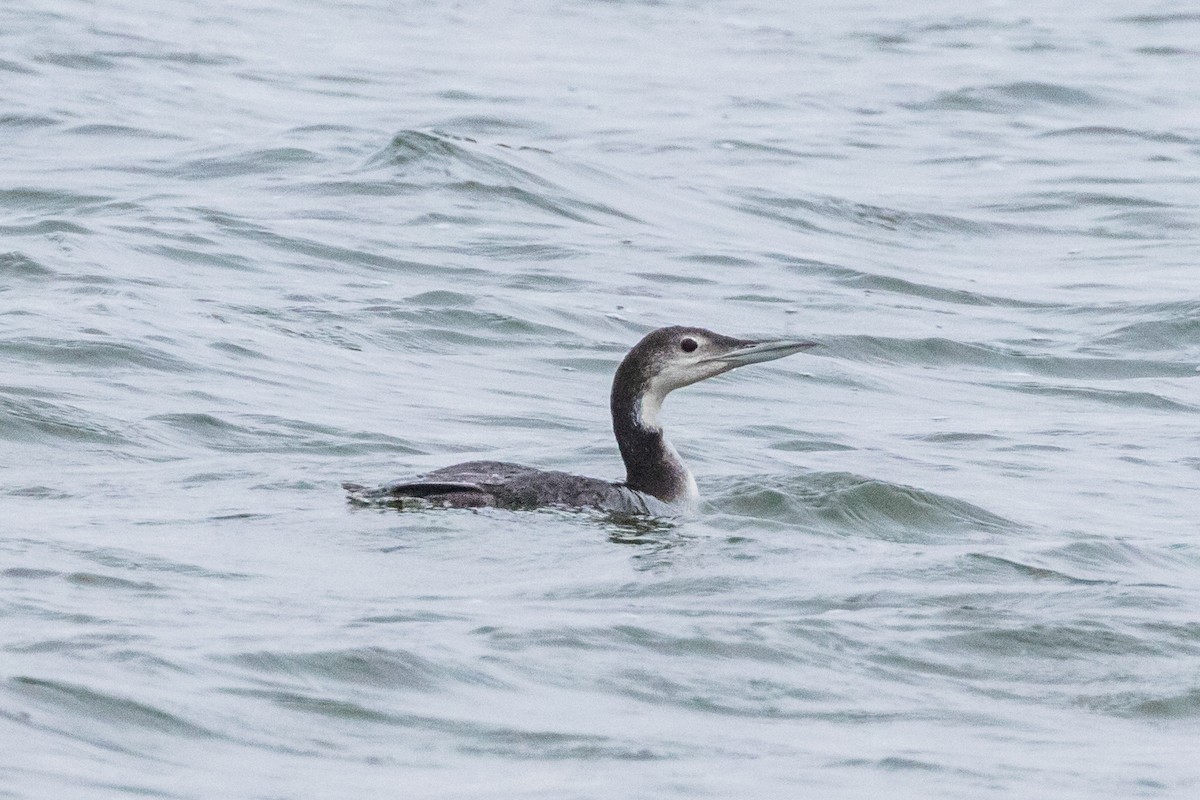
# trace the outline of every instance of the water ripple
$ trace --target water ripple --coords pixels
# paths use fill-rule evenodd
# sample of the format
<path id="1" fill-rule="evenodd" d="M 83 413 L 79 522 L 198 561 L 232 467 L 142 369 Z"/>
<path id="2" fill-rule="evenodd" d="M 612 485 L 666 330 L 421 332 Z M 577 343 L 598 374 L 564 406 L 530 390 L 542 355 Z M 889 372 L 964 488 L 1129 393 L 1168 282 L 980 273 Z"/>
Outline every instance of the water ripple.
<path id="1" fill-rule="evenodd" d="M 329 678 L 348 683 L 428 692 L 439 688 L 450 679 L 473 684 L 498 685 L 497 681 L 480 671 L 466 668 L 452 668 L 444 661 L 430 661 L 411 652 L 385 649 L 376 646 L 337 651 L 306 653 L 259 652 L 241 654 L 229 657 L 228 661 L 261 673 L 296 677 Z"/>
<path id="2" fill-rule="evenodd" d="M 937 337 L 889 340 L 881 337 L 853 336 L 822 341 L 824 348 L 843 357 L 888 363 L 904 363 L 937 366 L 965 366 L 1062 378 L 1112 380 L 1151 377 L 1197 377 L 1197 364 L 1127 358 L 1068 357 L 1035 353 L 1025 353 L 994 345 L 953 340 Z"/>
<path id="3" fill-rule="evenodd" d="M 217 734 L 203 726 L 150 704 L 75 683 L 19 675 L 8 679 L 7 686 L 18 694 L 47 707 L 56 707 L 60 712 L 96 721 L 105 726 L 156 732 L 193 739 L 217 738 Z"/>
<path id="4" fill-rule="evenodd" d="M 1092 107 L 1104 105 L 1104 101 L 1091 92 L 1075 87 L 1058 84 L 1033 81 L 1027 81 L 985 86 L 972 86 L 940 93 L 933 98 L 924 102 L 904 104 L 913 111 L 965 111 L 998 114 L 1026 111 L 1033 107 Z"/>
<path id="5" fill-rule="evenodd" d="M 851 532 L 864 533 L 896 541 L 919 541 L 931 536 L 962 535 L 972 532 L 991 533 L 1015 530 L 1019 525 L 966 502 L 918 489 L 846 473 L 811 473 L 797 479 L 765 478 L 753 482 L 745 479 L 729 484 L 710 502 L 726 514 L 786 522 L 845 535 Z"/>
<path id="6" fill-rule="evenodd" d="M 387 169 L 394 172 L 402 183 L 424 190 L 435 188 L 447 190 L 466 199 L 472 204 L 493 200 L 512 201 L 576 222 L 592 222 L 597 214 L 637 222 L 633 216 L 606 204 L 574 197 L 555 183 L 512 161 L 512 154 L 524 152 L 546 153 L 536 148 L 514 147 L 501 143 L 485 146 L 473 139 L 434 132 L 405 131 L 396 135 L 389 145 L 369 159 L 364 170 Z"/>

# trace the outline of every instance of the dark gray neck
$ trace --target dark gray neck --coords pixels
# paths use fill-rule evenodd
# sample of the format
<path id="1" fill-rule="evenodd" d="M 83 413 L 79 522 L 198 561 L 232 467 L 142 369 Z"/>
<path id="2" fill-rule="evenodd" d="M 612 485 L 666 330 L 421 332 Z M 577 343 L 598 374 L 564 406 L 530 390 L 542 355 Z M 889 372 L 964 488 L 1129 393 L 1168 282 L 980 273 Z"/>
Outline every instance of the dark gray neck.
<path id="1" fill-rule="evenodd" d="M 626 485 L 635 490 L 649 494 L 665 502 L 677 501 L 688 497 L 691 492 L 691 475 L 672 446 L 666 441 L 663 431 L 656 423 L 648 424 L 642 418 L 642 401 L 648 389 L 649 382 L 636 363 L 627 357 L 619 367 L 614 380 L 611 396 L 611 409 L 614 433 L 626 468 Z"/>

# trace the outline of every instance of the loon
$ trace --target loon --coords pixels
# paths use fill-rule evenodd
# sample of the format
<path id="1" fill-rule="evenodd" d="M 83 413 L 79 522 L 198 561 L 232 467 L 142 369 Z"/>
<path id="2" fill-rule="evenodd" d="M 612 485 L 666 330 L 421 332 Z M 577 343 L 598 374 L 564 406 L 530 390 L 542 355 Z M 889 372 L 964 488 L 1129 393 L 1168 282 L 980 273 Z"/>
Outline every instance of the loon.
<path id="1" fill-rule="evenodd" d="M 618 367 L 612 386 L 610 403 L 613 429 L 626 469 L 625 482 L 614 482 L 498 461 L 471 461 L 435 470 L 413 480 L 397 481 L 374 489 L 351 483 L 342 484 L 352 503 L 399 506 L 488 507 L 531 509 L 546 506 L 573 509 L 595 509 L 625 513 L 669 515 L 699 499 L 695 479 L 665 436 L 658 417 L 665 397 L 672 391 L 721 374 L 740 366 L 778 359 L 815 346 L 815 342 L 795 340 L 743 340 L 695 327 L 671 326 L 652 330 L 629 351 Z"/>

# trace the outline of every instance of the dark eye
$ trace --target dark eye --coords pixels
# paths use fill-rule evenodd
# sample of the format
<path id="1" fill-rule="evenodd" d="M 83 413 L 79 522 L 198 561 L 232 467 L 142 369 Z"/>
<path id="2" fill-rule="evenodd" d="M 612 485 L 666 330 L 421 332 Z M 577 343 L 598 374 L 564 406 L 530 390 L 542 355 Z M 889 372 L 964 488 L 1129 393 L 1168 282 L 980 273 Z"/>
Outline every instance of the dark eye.
<path id="1" fill-rule="evenodd" d="M 692 338 L 685 338 L 680 341 L 680 346 L 683 351 L 690 353 L 696 350 L 699 344 Z"/>

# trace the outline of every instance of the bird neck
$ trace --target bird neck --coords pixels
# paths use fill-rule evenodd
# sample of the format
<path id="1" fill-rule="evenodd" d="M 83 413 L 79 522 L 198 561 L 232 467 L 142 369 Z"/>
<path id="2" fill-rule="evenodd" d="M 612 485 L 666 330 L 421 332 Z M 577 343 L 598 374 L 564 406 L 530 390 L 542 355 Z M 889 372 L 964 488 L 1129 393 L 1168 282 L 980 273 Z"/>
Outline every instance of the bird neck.
<path id="1" fill-rule="evenodd" d="M 658 420 L 658 411 L 663 399 L 650 390 L 649 382 L 632 375 L 623 362 L 614 381 L 611 399 L 613 429 L 626 469 L 626 485 L 630 488 L 653 496 L 665 502 L 673 502 L 698 496 L 694 478 L 674 448 L 666 439 Z"/>

